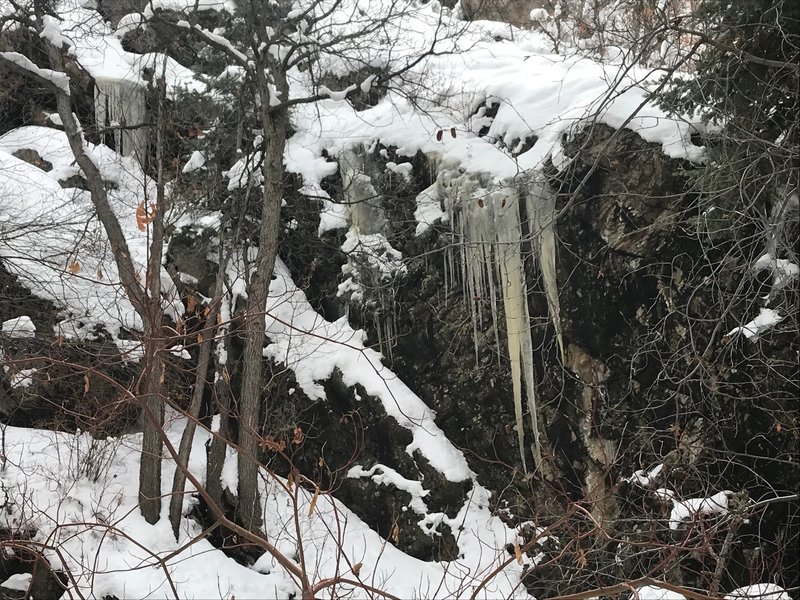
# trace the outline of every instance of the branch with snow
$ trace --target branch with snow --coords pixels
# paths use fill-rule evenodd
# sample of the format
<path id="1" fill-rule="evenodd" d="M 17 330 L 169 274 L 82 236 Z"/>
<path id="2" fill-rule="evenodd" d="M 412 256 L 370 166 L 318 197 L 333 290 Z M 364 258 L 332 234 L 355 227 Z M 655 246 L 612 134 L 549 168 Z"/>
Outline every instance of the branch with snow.
<path id="1" fill-rule="evenodd" d="M 10 69 L 18 73 L 29 76 L 46 85 L 55 87 L 67 95 L 70 95 L 69 78 L 65 73 L 45 68 L 39 67 L 28 58 L 20 53 L 14 52 L 0 52 L 0 63 Z"/>

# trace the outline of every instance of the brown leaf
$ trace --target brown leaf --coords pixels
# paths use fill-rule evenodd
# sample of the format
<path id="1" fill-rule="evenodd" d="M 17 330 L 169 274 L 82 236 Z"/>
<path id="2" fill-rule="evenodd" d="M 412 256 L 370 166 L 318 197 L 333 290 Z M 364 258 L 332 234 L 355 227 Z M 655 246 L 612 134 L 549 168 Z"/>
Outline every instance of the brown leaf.
<path id="1" fill-rule="evenodd" d="M 102 281 L 104 277 L 102 271 L 99 269 L 98 269 L 96 274 L 98 279 Z"/>
<path id="2" fill-rule="evenodd" d="M 77 274 L 80 270 L 80 266 L 79 262 L 75 261 L 69 265 L 68 269 L 71 274 Z"/>
<path id="3" fill-rule="evenodd" d="M 299 446 L 303 443 L 305 436 L 300 426 L 296 426 L 293 431 L 293 436 L 292 443 Z"/>
<path id="4" fill-rule="evenodd" d="M 443 137 L 443 132 L 442 130 L 438 130 L 436 134 L 436 140 L 439 142 L 441 142 Z"/>
<path id="5" fill-rule="evenodd" d="M 320 495 L 320 488 L 316 486 L 315 492 L 310 503 L 309 507 L 308 516 L 312 516 L 313 513 Z"/>
<path id="6" fill-rule="evenodd" d="M 191 313 L 195 312 L 198 302 L 194 295 L 188 295 L 186 302 L 186 312 Z"/>
<path id="7" fill-rule="evenodd" d="M 516 541 L 513 546 L 514 550 L 515 557 L 517 561 L 517 563 L 521 565 L 523 561 L 523 557 L 521 549 L 518 543 Z"/>
<path id="8" fill-rule="evenodd" d="M 582 548 L 578 548 L 578 554 L 576 559 L 576 563 L 579 568 L 582 569 L 586 567 L 588 563 L 585 553 Z"/>
<path id="9" fill-rule="evenodd" d="M 161 366 L 161 372 L 159 378 L 159 382 L 160 384 L 164 384 L 165 380 L 165 366 L 163 363 Z"/>
<path id="10" fill-rule="evenodd" d="M 397 544 L 399 540 L 399 536 L 400 532 L 399 525 L 395 523 L 392 530 L 391 534 L 391 538 L 395 544 Z"/>
<path id="11" fill-rule="evenodd" d="M 456 128 L 451 126 L 450 133 L 452 137 L 452 138 L 456 138 Z"/>
<path id="12" fill-rule="evenodd" d="M 150 207 L 149 213 L 145 207 L 144 202 L 141 202 L 136 209 L 136 218 L 137 226 L 140 231 L 145 231 L 147 225 L 151 223 L 155 218 L 156 211 L 154 206 Z"/>
<path id="13" fill-rule="evenodd" d="M 358 577 L 360 575 L 360 571 L 363 565 L 362 562 L 358 562 L 353 565 L 351 570 L 354 575 Z"/>
<path id="14" fill-rule="evenodd" d="M 288 476 L 286 482 L 287 487 L 289 491 L 291 491 L 294 483 L 294 471 L 291 471 Z"/>
<path id="15" fill-rule="evenodd" d="M 284 440 L 277 441 L 271 436 L 267 436 L 261 440 L 260 445 L 263 449 L 266 449 L 275 452 L 280 452 L 285 449 L 286 445 Z M 223 375 L 224 373 L 227 371 L 223 371 Z"/>
<path id="16" fill-rule="evenodd" d="M 90 389 L 90 380 L 88 374 L 84 374 L 84 394 L 88 393 Z"/>

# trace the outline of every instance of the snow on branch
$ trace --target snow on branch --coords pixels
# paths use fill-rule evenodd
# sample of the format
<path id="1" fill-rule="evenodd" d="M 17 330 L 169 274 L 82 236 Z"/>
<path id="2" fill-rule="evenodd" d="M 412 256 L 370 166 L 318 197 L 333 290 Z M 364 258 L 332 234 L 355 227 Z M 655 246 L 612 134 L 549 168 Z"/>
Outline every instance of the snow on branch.
<path id="1" fill-rule="evenodd" d="M 68 76 L 64 73 L 44 68 L 40 68 L 24 55 L 16 52 L 0 52 L 0 63 L 4 63 L 7 67 L 20 73 L 31 75 L 40 81 L 56 87 L 67 95 L 71 94 L 70 93 Z"/>

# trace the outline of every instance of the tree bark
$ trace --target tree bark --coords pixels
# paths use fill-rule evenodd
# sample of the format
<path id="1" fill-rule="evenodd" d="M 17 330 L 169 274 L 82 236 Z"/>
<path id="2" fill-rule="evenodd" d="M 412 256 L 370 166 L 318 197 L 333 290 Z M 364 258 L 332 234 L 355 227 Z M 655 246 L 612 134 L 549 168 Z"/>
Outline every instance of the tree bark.
<path id="1" fill-rule="evenodd" d="M 263 350 L 266 324 L 265 311 L 270 281 L 274 268 L 277 252 L 284 168 L 283 158 L 286 141 L 286 109 L 270 110 L 270 88 L 264 68 L 257 68 L 256 73 L 261 103 L 260 115 L 264 134 L 265 154 L 262 164 L 263 184 L 261 222 L 258 249 L 254 272 L 249 281 L 244 327 L 246 337 L 243 361 L 243 371 L 240 403 L 238 481 L 238 507 L 242 526 L 254 532 L 260 531 L 262 519 L 258 479 L 258 457 L 260 437 L 259 419 L 261 404 Z M 273 77 L 280 76 L 280 69 L 271 64 Z M 277 85 L 278 90 L 285 89 L 285 77 Z"/>
<path id="2" fill-rule="evenodd" d="M 188 466 L 193 440 L 205 390 L 206 380 L 215 335 L 217 315 L 219 314 L 219 305 L 222 299 L 223 283 L 225 275 L 225 261 L 221 259 L 214 293 L 207 317 L 201 334 L 202 338 L 197 366 L 192 399 L 187 416 L 187 423 L 183 432 L 179 448 L 179 459 L 182 465 Z M 170 500 L 169 517 L 176 540 L 178 539 L 186 477 L 181 469 L 176 468 L 173 481 L 172 492 Z"/>

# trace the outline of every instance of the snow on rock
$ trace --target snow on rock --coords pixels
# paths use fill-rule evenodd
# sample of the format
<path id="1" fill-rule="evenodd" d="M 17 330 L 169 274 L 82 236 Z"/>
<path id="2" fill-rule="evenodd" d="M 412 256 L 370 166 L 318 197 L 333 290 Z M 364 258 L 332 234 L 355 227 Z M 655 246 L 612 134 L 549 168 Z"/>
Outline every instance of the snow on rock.
<path id="1" fill-rule="evenodd" d="M 205 169 L 206 160 L 205 156 L 202 152 L 198 151 L 194 151 L 182 169 L 182 173 L 186 174 L 201 169 Z"/>
<path id="2" fill-rule="evenodd" d="M 649 471 L 641 470 L 637 470 L 629 477 L 624 480 L 644 488 L 650 488 L 659 476 L 664 467 L 664 463 L 659 463 L 658 465 Z"/>
<path id="3" fill-rule="evenodd" d="M 411 495 L 411 500 L 408 506 L 417 513 L 423 515 L 427 513 L 427 507 L 422 499 L 431 492 L 424 489 L 421 482 L 408 479 L 404 477 L 395 470 L 387 466 L 380 464 L 375 464 L 369 469 L 364 469 L 361 465 L 357 465 L 349 469 L 347 473 L 347 478 L 360 478 L 364 477 L 369 478 L 374 482 L 381 485 L 387 485 L 392 486 Z"/>
<path id="4" fill-rule="evenodd" d="M 745 338 L 753 342 L 757 341 L 760 335 L 782 321 L 785 317 L 780 315 L 777 311 L 767 308 L 760 308 L 759 315 L 745 325 L 736 327 L 727 333 L 728 338 L 739 333 L 743 334 Z"/>
<path id="5" fill-rule="evenodd" d="M 32 573 L 19 573 L 11 576 L 0 584 L 0 586 L 7 589 L 25 592 L 29 590 L 32 578 Z"/>
<path id="6" fill-rule="evenodd" d="M 22 316 L 2 322 L 0 330 L 4 334 L 14 338 L 30 338 L 35 337 L 36 328 L 29 316 Z"/>
<path id="7" fill-rule="evenodd" d="M 770 271 L 773 277 L 772 288 L 772 292 L 779 290 L 789 284 L 800 275 L 800 266 L 786 259 L 777 259 L 768 253 L 764 253 L 753 265 L 753 271 L 758 272 L 764 270 Z"/>
<path id="8" fill-rule="evenodd" d="M 761 583 L 738 588 L 734 590 L 725 596 L 725 600 L 791 600 L 789 593 L 781 587 L 777 585 L 769 583 Z"/>
<path id="9" fill-rule="evenodd" d="M 650 585 L 637 588 L 636 593 L 639 600 L 686 600 L 685 596 L 679 593 L 656 586 Z"/>
<path id="10" fill-rule="evenodd" d="M 437 186 L 433 185 L 418 194 L 416 200 L 417 207 L 414 213 L 414 216 L 417 223 L 416 230 L 416 235 L 421 235 L 430 229 L 433 224 L 438 221 L 446 220 L 447 216 L 446 212 L 442 207 L 437 190 Z"/>
<path id="11" fill-rule="evenodd" d="M 23 369 L 8 376 L 12 388 L 25 388 L 33 385 L 33 376 L 37 371 L 37 369 Z M 4 366 L 4 370 L 8 373 L 10 368 Z"/>
<path id="12" fill-rule="evenodd" d="M 727 513 L 729 500 L 733 492 L 727 491 L 723 491 L 708 497 L 703 497 L 691 498 L 683 501 L 673 500 L 673 508 L 670 515 L 669 528 L 676 531 L 684 520 L 694 518 L 700 515 L 723 514 Z"/>
<path id="13" fill-rule="evenodd" d="M 272 342 L 265 350 L 266 355 L 292 368 L 300 386 L 309 397 L 319 399 L 326 398 L 321 382 L 332 376 L 335 369 L 341 371 L 344 384 L 350 386 L 361 384 L 369 395 L 377 397 L 388 414 L 413 434 L 413 440 L 406 449 L 410 456 L 416 449 L 440 472 L 450 481 L 463 481 L 474 477 L 461 451 L 454 447 L 434 421 L 435 415 L 397 376 L 383 365 L 377 352 L 364 346 L 364 332 L 353 330 L 345 317 L 330 323 L 313 310 L 302 291 L 296 287 L 285 265 L 278 259 L 275 269 L 275 277 L 271 283 L 267 307 L 267 334 Z"/>

